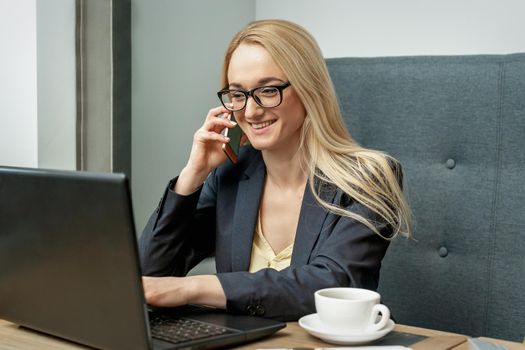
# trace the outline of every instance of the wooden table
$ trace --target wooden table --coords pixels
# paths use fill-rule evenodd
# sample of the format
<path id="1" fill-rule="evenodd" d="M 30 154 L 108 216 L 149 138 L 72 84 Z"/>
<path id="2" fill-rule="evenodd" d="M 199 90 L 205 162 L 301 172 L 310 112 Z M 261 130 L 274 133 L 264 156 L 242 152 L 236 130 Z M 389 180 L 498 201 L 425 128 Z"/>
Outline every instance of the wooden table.
<path id="1" fill-rule="evenodd" d="M 19 327 L 6 321 L 0 320 L 0 350 L 70 350 L 89 349 L 83 346 L 54 337 L 43 334 Z M 326 343 L 310 335 L 298 326 L 297 322 L 290 322 L 285 329 L 281 330 L 271 337 L 264 338 L 259 341 L 233 348 L 239 350 L 251 350 L 259 348 L 281 348 L 304 347 L 314 348 L 325 347 L 336 347 L 338 346 Z M 467 342 L 468 336 L 433 330 L 396 324 L 394 331 L 425 336 L 428 338 L 410 346 L 414 350 L 470 350 Z M 525 344 L 482 338 L 483 339 L 502 344 L 513 350 L 525 350 Z"/>
<path id="2" fill-rule="evenodd" d="M 300 347 L 313 348 L 332 347 L 343 346 L 326 343 L 310 335 L 305 331 L 295 322 L 289 322 L 286 328 L 280 331 L 273 336 L 259 341 L 233 348 L 237 350 L 244 350 L 260 348 L 287 348 Z M 429 337 L 419 342 L 410 346 L 413 350 L 442 350 L 455 349 L 455 347 L 467 341 L 468 337 L 461 335 L 433 330 L 401 325 L 396 325 L 394 331 L 409 333 Z"/>

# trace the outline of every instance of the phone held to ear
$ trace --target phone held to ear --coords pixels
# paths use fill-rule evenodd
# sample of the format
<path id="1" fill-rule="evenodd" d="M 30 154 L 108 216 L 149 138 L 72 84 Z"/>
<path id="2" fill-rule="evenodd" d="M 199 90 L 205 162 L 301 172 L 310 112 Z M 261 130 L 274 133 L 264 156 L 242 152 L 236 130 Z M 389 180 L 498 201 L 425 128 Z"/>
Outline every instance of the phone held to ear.
<path id="1" fill-rule="evenodd" d="M 231 139 L 228 143 L 222 145 L 223 150 L 231 162 L 235 164 L 237 161 L 239 150 L 241 146 L 242 129 L 241 129 L 238 124 L 232 128 L 224 128 L 221 134 Z M 236 122 L 232 112 L 230 116 L 230 120 Z"/>

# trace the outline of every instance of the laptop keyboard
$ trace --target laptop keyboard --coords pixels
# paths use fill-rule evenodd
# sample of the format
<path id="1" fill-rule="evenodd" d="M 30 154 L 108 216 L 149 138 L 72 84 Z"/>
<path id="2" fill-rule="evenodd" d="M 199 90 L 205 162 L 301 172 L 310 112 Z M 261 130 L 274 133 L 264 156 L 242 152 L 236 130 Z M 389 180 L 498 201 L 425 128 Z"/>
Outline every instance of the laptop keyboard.
<path id="1" fill-rule="evenodd" d="M 233 332 L 227 328 L 194 320 L 184 319 L 177 319 L 170 317 L 160 315 L 151 318 L 150 322 L 150 326 L 152 337 L 173 343 L 179 343 L 206 338 L 208 337 L 226 334 Z"/>

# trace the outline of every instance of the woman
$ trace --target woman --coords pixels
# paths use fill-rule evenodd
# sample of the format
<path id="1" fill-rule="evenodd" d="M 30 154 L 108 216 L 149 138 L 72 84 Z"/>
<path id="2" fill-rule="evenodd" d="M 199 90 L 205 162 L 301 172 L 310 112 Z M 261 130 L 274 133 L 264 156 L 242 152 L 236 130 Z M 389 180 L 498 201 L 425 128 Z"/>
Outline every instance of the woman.
<path id="1" fill-rule="evenodd" d="M 341 115 L 331 80 L 321 53 L 314 39 L 300 26 L 284 20 L 263 20 L 253 22 L 235 36 L 229 46 L 224 61 L 221 96 L 223 105 L 210 110 L 203 125 L 195 134 L 189 159 L 179 176 L 170 182 L 156 211 L 149 220 L 139 243 L 143 273 L 143 280 L 147 303 L 158 306 L 175 306 L 189 303 L 210 305 L 237 313 L 246 313 L 285 320 L 295 320 L 303 315 L 314 312 L 314 291 L 325 287 L 346 286 L 377 289 L 380 265 L 391 238 L 399 234 L 409 235 L 410 214 L 400 186 L 401 173 L 396 161 L 383 153 L 362 148 L 348 134 Z M 248 144 L 242 147 L 236 165 L 228 161 L 221 147 L 230 140 L 220 132 L 235 125 L 229 119 L 232 113 L 243 131 Z M 215 252 L 217 275 L 180 277 L 204 258 Z"/>

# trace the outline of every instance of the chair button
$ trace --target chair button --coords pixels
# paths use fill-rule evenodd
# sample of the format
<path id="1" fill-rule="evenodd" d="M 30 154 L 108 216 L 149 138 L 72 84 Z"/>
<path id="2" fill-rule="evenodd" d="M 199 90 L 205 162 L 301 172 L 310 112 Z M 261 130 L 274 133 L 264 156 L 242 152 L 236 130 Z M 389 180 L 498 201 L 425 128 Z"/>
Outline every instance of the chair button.
<path id="1" fill-rule="evenodd" d="M 445 257 L 448 255 L 448 249 L 445 247 L 443 246 L 439 248 L 438 252 L 439 256 L 444 258 Z"/>
<path id="2" fill-rule="evenodd" d="M 455 167 L 456 163 L 454 159 L 448 159 L 446 162 L 446 167 L 450 169 L 453 169 Z"/>

